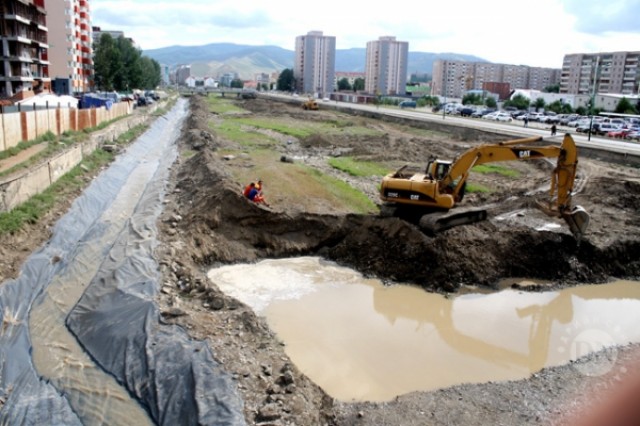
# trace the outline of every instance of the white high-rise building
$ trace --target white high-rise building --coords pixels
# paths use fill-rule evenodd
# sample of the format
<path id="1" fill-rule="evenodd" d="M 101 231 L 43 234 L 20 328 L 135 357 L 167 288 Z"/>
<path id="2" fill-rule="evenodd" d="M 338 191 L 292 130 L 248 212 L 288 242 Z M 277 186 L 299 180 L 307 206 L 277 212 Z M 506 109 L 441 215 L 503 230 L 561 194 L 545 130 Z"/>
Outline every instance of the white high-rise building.
<path id="1" fill-rule="evenodd" d="M 408 42 L 398 41 L 392 36 L 384 36 L 375 41 L 367 42 L 365 77 L 365 91 L 371 94 L 382 95 L 404 95 L 406 90 L 406 86 L 408 62 Z"/>
<path id="2" fill-rule="evenodd" d="M 324 36 L 321 31 L 312 31 L 305 35 L 296 37 L 294 69 L 293 70 L 294 77 L 296 81 L 296 91 L 301 93 L 312 94 L 319 97 L 324 97 L 334 91 L 335 57 L 335 52 L 336 40 L 334 36 Z"/>

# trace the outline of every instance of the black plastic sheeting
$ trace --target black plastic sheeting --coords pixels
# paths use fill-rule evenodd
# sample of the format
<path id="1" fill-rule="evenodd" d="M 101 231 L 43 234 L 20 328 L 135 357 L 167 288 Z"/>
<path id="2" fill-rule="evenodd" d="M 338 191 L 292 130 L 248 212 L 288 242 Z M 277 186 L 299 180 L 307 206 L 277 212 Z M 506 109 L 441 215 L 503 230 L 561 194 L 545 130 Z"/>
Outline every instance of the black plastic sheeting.
<path id="1" fill-rule="evenodd" d="M 157 243 L 155 223 L 162 209 L 162 200 L 170 167 L 177 155 L 176 142 L 187 111 L 187 102 L 181 99 L 171 111 L 162 117 L 104 172 L 92 184 L 75 202 L 68 214 L 59 220 L 48 243 L 29 257 L 18 278 L 0 285 L 0 315 L 3 321 L 0 330 L 0 395 L 6 402 L 0 413 L 0 424 L 84 424 L 64 392 L 40 377 L 33 365 L 28 321 L 30 308 L 38 303 L 38 298 L 57 275 L 65 271 L 84 246 L 101 240 L 103 257 L 96 260 L 100 265 L 80 300 L 67 316 L 66 325 L 93 360 L 116 380 L 148 413 L 153 422 L 164 425 L 191 424 L 244 425 L 243 405 L 233 381 L 213 358 L 210 348 L 203 342 L 192 341 L 181 328 L 160 323 L 158 309 L 154 302 L 161 278 L 153 252 Z M 129 200 L 136 205 L 114 240 L 102 243 L 108 219 L 101 215 L 112 204 L 135 169 L 150 166 L 149 162 L 157 162 L 157 169 L 138 198 Z M 155 159 L 149 157 L 149 152 L 159 152 Z"/>

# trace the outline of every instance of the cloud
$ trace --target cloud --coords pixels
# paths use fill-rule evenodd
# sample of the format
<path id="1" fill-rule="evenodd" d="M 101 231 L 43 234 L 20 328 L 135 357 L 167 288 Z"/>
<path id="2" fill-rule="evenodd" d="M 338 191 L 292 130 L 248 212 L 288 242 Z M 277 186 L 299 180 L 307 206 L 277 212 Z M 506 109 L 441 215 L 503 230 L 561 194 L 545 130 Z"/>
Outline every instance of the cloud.
<path id="1" fill-rule="evenodd" d="M 640 33 L 640 26 L 639 22 L 640 12 L 640 2 L 637 0 L 611 0 L 604 2 L 600 2 L 581 0 L 565 0 L 563 4 L 566 11 L 577 18 L 576 23 L 576 30 L 583 32 L 597 35 L 609 32 L 623 32 Z"/>

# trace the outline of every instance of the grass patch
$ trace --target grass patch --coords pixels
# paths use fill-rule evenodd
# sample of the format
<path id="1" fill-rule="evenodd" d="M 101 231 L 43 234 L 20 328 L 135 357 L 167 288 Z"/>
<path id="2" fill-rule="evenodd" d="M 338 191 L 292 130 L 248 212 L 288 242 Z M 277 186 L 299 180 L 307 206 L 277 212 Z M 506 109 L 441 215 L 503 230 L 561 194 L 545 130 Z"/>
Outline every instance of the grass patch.
<path id="1" fill-rule="evenodd" d="M 480 184 L 467 183 L 466 188 L 466 192 L 473 193 L 489 193 L 493 191 L 489 188 Z"/>
<path id="2" fill-rule="evenodd" d="M 356 136 L 377 136 L 382 134 L 380 131 L 362 126 L 357 126 L 344 120 L 335 120 L 327 122 L 309 122 L 293 127 L 287 123 L 273 120 L 251 118 L 245 117 L 239 117 L 232 120 L 245 125 L 261 129 L 265 129 L 273 131 L 300 139 L 316 134 L 320 134 L 329 135 L 333 134 L 346 135 L 345 134 Z"/>
<path id="3" fill-rule="evenodd" d="M 520 173 L 517 171 L 501 165 L 491 164 L 485 164 L 483 165 L 479 165 L 472 168 L 472 172 L 483 173 L 493 173 L 501 175 L 507 177 L 519 177 Z"/>
<path id="4" fill-rule="evenodd" d="M 6 150 L 0 152 L 0 160 L 6 159 L 16 155 L 21 152 L 33 146 L 40 144 L 44 142 L 51 142 L 57 139 L 54 133 L 50 131 L 33 140 L 27 141 L 20 141 L 17 145 Z"/>
<path id="5" fill-rule="evenodd" d="M 388 172 L 388 168 L 374 162 L 356 160 L 351 157 L 338 157 L 336 158 L 330 158 L 328 162 L 331 166 L 348 174 L 359 177 L 378 176 L 385 176 Z"/>
<path id="6" fill-rule="evenodd" d="M 265 198 L 274 206 L 294 205 L 298 208 L 307 211 L 315 211 L 318 205 L 322 205 L 322 211 L 328 210 L 366 214 L 375 212 L 377 209 L 375 205 L 365 194 L 349 185 L 343 181 L 324 174 L 313 168 L 300 163 L 289 164 L 280 162 L 278 153 L 266 149 L 252 151 L 251 156 L 254 166 L 249 170 L 244 167 L 232 167 L 231 172 L 234 180 L 239 182 L 238 191 L 251 181 L 261 178 L 265 184 Z"/>
<path id="7" fill-rule="evenodd" d="M 210 128 L 217 134 L 228 140 L 236 142 L 242 146 L 248 148 L 257 148 L 274 145 L 277 141 L 270 137 L 254 130 L 247 130 L 241 123 L 236 120 L 224 120 L 223 122 L 217 123 L 209 123 Z"/>
<path id="8" fill-rule="evenodd" d="M 221 115 L 227 114 L 231 114 L 244 113 L 245 111 L 244 109 L 240 108 L 233 104 L 231 99 L 224 98 L 216 96 L 206 96 L 206 101 L 210 112 Z"/>
<path id="9" fill-rule="evenodd" d="M 233 121 L 240 124 L 257 128 L 271 130 L 279 133 L 298 138 L 303 138 L 311 135 L 317 133 L 306 127 L 291 127 L 286 124 L 271 120 L 246 118 L 235 118 Z"/>
<path id="10" fill-rule="evenodd" d="M 354 188 L 345 182 L 336 178 L 326 175 L 315 169 L 301 165 L 302 169 L 306 169 L 306 173 L 313 179 L 326 189 L 325 190 L 339 200 L 343 204 L 353 209 L 356 213 L 363 214 L 371 213 L 377 210 L 376 206 L 365 194 Z"/>

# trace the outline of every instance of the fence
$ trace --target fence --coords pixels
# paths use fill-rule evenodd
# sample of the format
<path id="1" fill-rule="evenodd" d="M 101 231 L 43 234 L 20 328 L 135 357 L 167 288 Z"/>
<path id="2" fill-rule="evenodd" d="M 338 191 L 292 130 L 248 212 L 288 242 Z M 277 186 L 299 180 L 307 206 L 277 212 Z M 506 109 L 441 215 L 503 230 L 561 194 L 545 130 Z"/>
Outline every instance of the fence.
<path id="1" fill-rule="evenodd" d="M 130 114 L 134 106 L 128 102 L 115 103 L 108 111 L 105 107 L 86 109 L 65 108 L 43 109 L 6 113 L 0 114 L 0 151 L 5 151 L 15 146 L 22 141 L 32 140 L 48 132 L 58 135 L 70 130 L 77 131 L 87 128 L 95 127 L 103 122 L 111 120 L 121 116 Z"/>
<path id="2" fill-rule="evenodd" d="M 114 141 L 121 134 L 136 126 L 147 122 L 149 115 L 158 107 L 155 103 L 152 107 L 147 107 L 147 114 L 132 115 L 126 119 L 118 121 L 104 129 L 91 133 L 88 140 L 78 145 L 73 146 L 22 173 L 5 178 L 0 178 L 0 212 L 10 211 L 33 196 L 47 189 L 51 184 L 78 164 L 84 158 L 100 146 Z M 38 111 L 28 112 L 25 119 L 24 112 L 19 113 L 3 114 L 2 123 L 10 123 L 2 130 L 3 138 L 9 128 L 8 134 L 19 134 L 25 126 L 34 135 L 38 134 L 37 129 L 44 133 L 45 124 L 55 123 L 55 127 L 48 127 L 53 132 L 59 134 L 66 130 L 93 127 L 100 123 L 114 118 L 127 112 L 127 103 L 115 104 L 110 111 L 106 111 L 103 107 L 89 110 L 75 110 L 76 112 L 62 110 Z M 38 115 L 27 115 L 35 112 Z"/>

